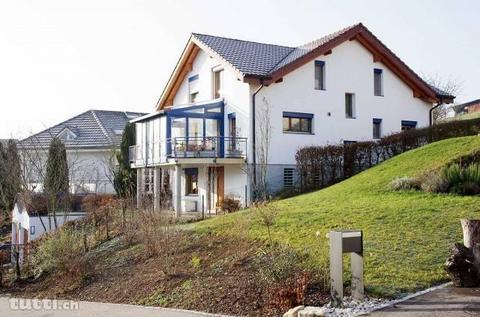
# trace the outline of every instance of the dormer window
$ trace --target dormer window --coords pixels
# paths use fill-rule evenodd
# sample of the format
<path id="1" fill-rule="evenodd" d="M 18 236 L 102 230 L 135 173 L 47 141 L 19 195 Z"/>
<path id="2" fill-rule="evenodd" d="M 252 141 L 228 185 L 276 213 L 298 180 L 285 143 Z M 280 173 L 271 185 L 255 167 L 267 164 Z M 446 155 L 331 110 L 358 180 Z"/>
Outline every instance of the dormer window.
<path id="1" fill-rule="evenodd" d="M 65 142 L 66 141 L 72 141 L 76 139 L 77 137 L 77 135 L 72 131 L 68 128 L 66 128 L 62 130 L 57 136 L 59 139 Z"/>

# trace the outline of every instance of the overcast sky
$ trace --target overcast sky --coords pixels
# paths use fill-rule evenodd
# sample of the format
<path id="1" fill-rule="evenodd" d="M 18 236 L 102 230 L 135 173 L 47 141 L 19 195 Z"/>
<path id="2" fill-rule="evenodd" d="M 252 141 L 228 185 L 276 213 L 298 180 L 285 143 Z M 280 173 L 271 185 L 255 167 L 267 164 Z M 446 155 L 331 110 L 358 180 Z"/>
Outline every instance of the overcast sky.
<path id="1" fill-rule="evenodd" d="M 480 98 L 480 28 L 478 24 L 480 1 L 386 1 L 301 1 L 258 0 L 248 1 L 199 1 L 96 0 L 56 0 L 0 0 L 0 138 L 22 137 L 64 120 L 89 109 L 107 109 L 151 112 L 191 32 L 196 32 L 285 45 L 299 45 L 352 24 L 362 22 L 411 67 L 420 74 L 433 74 L 445 79 L 452 78 L 463 83 L 458 101 Z"/>

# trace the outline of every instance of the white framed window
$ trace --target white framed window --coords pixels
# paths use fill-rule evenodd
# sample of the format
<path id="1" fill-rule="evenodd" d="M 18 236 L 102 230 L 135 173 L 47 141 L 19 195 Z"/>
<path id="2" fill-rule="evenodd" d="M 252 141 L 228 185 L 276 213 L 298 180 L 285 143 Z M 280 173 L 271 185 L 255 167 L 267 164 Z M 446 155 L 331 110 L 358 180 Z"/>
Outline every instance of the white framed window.
<path id="1" fill-rule="evenodd" d="M 294 186 L 294 168 L 284 168 L 283 173 L 283 184 L 285 188 L 290 188 Z"/>
<path id="2" fill-rule="evenodd" d="M 351 93 L 346 93 L 345 96 L 345 114 L 346 118 L 353 119 L 355 119 L 356 115 L 355 114 L 355 94 Z"/>
<path id="3" fill-rule="evenodd" d="M 199 90 L 198 85 L 199 87 L 199 75 L 197 74 L 192 76 L 191 75 L 188 79 L 189 93 L 189 103 L 194 103 L 197 101 L 198 101 Z"/>
<path id="4" fill-rule="evenodd" d="M 315 61 L 315 67 L 314 71 L 315 81 L 315 89 L 318 90 L 326 90 L 325 79 L 325 62 L 323 61 Z"/>
<path id="5" fill-rule="evenodd" d="M 217 67 L 212 70 L 212 81 L 213 99 L 216 99 L 221 97 L 222 95 L 223 81 L 223 76 L 224 72 L 223 68 L 222 68 Z"/>
<path id="6" fill-rule="evenodd" d="M 374 71 L 374 95 L 377 96 L 382 96 L 384 95 L 383 88 L 383 71 L 384 70 L 375 68 Z"/>

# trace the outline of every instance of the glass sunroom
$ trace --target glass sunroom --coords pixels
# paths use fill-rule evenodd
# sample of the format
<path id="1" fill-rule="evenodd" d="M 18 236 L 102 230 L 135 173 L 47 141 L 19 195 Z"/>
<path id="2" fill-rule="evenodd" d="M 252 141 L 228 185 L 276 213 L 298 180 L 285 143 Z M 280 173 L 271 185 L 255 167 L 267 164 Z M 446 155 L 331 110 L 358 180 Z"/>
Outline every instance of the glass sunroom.
<path id="1" fill-rule="evenodd" d="M 164 111 L 142 117 L 133 121 L 136 125 L 136 145 L 130 148 L 130 161 L 135 166 L 143 166 L 156 165 L 168 163 L 172 160 L 192 158 L 246 158 L 247 143 L 245 138 L 237 137 L 233 132 L 226 137 L 224 133 L 225 128 L 224 123 L 225 119 L 223 99 L 207 103 L 173 107 Z"/>

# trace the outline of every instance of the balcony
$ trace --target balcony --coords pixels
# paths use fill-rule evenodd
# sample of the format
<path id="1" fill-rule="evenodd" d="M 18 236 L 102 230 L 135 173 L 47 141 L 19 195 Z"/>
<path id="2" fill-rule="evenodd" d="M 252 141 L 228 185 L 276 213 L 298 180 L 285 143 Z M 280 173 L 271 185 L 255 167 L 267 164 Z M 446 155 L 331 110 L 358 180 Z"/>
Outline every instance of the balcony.
<path id="1" fill-rule="evenodd" d="M 167 163 L 169 163 L 169 159 L 208 158 L 214 159 L 219 158 L 246 159 L 247 155 L 247 138 L 239 137 L 177 137 L 154 143 L 148 143 L 144 146 L 140 145 L 129 146 L 129 161 L 134 166 L 146 166 Z"/>
<path id="2" fill-rule="evenodd" d="M 171 141 L 171 153 L 170 157 L 175 158 L 246 158 L 247 148 L 247 139 L 239 137 L 181 137 L 175 138 Z"/>

